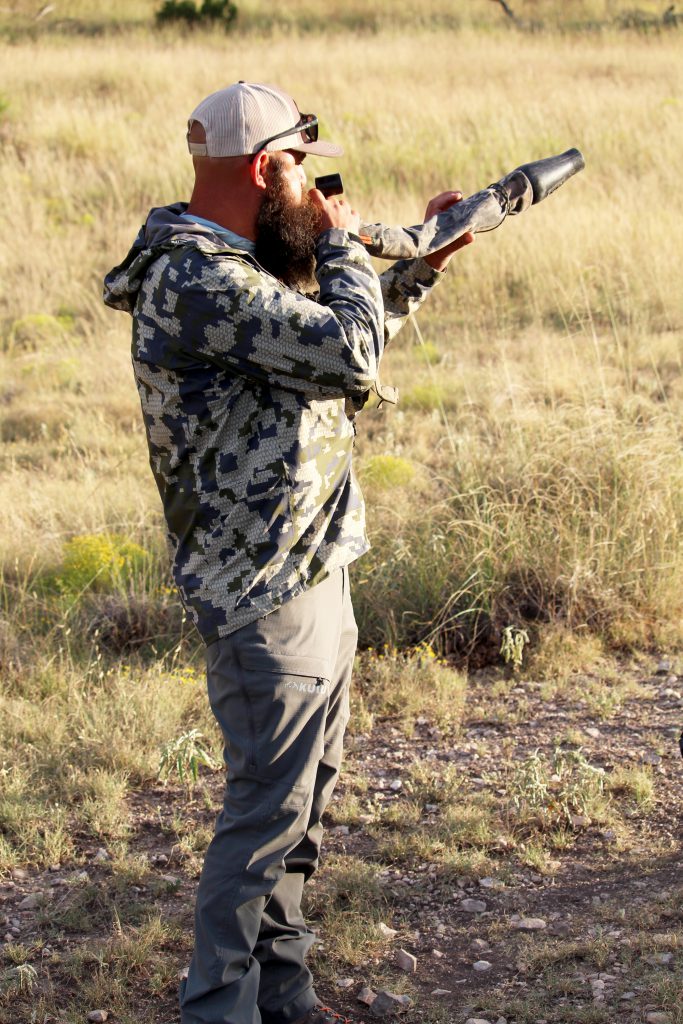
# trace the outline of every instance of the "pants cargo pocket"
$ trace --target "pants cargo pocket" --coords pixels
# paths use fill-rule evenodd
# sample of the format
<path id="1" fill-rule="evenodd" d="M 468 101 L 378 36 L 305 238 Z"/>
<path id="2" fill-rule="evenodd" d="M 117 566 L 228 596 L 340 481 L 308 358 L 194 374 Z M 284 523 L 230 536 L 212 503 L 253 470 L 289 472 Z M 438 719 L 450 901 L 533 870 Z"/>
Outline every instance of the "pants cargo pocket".
<path id="1" fill-rule="evenodd" d="M 267 781 L 278 790 L 286 788 L 296 797 L 298 790 L 312 782 L 311 776 L 324 753 L 325 724 L 330 696 L 330 679 L 326 664 L 318 659 L 254 650 L 237 652 L 239 688 L 243 697 L 249 735 L 249 770 L 258 778 Z"/>

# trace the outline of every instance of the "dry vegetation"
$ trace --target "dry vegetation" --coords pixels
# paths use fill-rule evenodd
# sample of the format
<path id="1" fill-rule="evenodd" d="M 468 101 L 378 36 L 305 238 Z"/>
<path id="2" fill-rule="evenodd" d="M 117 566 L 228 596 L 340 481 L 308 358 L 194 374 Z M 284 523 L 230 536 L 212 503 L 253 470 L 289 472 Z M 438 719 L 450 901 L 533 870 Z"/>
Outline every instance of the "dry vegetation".
<path id="1" fill-rule="evenodd" d="M 100 305 L 101 275 L 125 253 L 148 207 L 187 196 L 191 170 L 184 149 L 185 118 L 196 100 L 221 84 L 247 76 L 287 86 L 305 108 L 322 112 L 324 134 L 344 143 L 346 190 L 368 220 L 414 223 L 430 194 L 459 186 L 468 194 L 520 163 L 578 145 L 586 156 L 587 170 L 542 206 L 468 247 L 415 324 L 408 324 L 386 357 L 384 379 L 401 387 L 400 408 L 364 412 L 359 431 L 359 469 L 365 481 L 374 549 L 355 569 L 356 607 L 364 645 L 384 652 L 360 663 L 355 731 L 362 736 L 334 812 L 334 822 L 350 826 L 312 898 L 311 912 L 320 916 L 327 954 L 316 957 L 329 981 L 360 964 L 377 984 L 389 949 L 375 926 L 392 916 L 406 945 L 418 926 L 432 942 L 450 942 L 442 983 L 472 935 L 429 931 L 445 918 L 458 877 L 469 884 L 490 873 L 509 889 L 502 915 L 543 900 L 545 880 L 570 886 L 581 863 L 615 874 L 620 861 L 634 868 L 646 849 L 654 885 L 670 898 L 645 908 L 622 932 L 629 969 L 642 972 L 632 1018 L 614 996 L 623 1019 L 639 1019 L 647 1004 L 682 1022 L 680 962 L 651 976 L 642 956 L 668 949 L 680 957 L 680 895 L 673 874 L 677 844 L 667 838 L 667 818 L 681 814 L 667 761 L 677 682 L 651 687 L 650 667 L 616 666 L 613 651 L 681 644 L 683 464 L 681 461 L 683 294 L 680 290 L 681 238 L 676 226 L 679 169 L 683 165 L 681 32 L 511 33 L 496 4 L 463 6 L 460 31 L 430 31 L 441 5 L 424 4 L 419 27 L 405 31 L 409 5 L 396 5 L 397 29 L 387 25 L 389 5 L 379 5 L 373 32 L 258 35 L 262 6 L 240 3 L 244 23 L 236 36 L 151 34 L 141 27 L 92 37 L 74 32 L 94 22 L 86 4 L 63 4 L 61 26 L 28 27 L 33 11 L 12 3 L 1 16 L 0 156 L 6 210 L 12 215 L 0 246 L 0 939 L 7 930 L 0 975 L 0 1021 L 74 1024 L 103 1002 L 118 1022 L 170 1020 L 176 973 L 186 957 L 192 885 L 219 794 L 206 766 L 220 754 L 201 685 L 201 657 L 169 585 L 158 500 L 148 463 L 129 362 L 129 321 Z M 623 920 L 621 903 L 603 901 L 604 927 L 515 951 L 513 975 L 540 979 L 536 993 L 509 988 L 503 975 L 472 989 L 468 1004 L 522 1021 L 612 1021 L 611 1008 L 572 998 L 576 963 L 604 970 L 606 937 Z M 468 681 L 424 649 L 406 659 L 399 651 L 429 639 L 440 656 L 497 657 L 503 628 L 522 642 L 524 675 L 510 668 Z M 393 756 L 405 786 L 395 803 L 383 800 L 376 776 Z M 427 990 L 420 1019 L 451 1024 L 465 1019 L 455 998 L 443 1010 L 431 1006 Z M 577 20 L 616 18 L 624 4 L 572 5 Z M 306 29 L 315 28 L 303 3 L 279 5 L 279 15 Z M 116 4 L 117 19 L 148 20 L 153 4 Z M 550 19 L 557 6 L 512 4 L 524 18 Z M 30 887 L 49 896 L 15 918 L 18 899 Z M 178 882 L 165 881 L 152 857 L 163 851 Z M 596 723 L 615 741 L 605 750 L 584 729 Z M 502 918 L 485 918 L 488 942 L 501 942 Z M 429 922 L 416 919 L 406 893 L 424 902 Z M 594 842 L 571 822 L 582 817 L 595 823 Z M 618 740 L 623 729 L 633 730 L 629 763 Z M 165 790 L 156 781 L 162 761 L 172 783 Z M 347 5 L 344 16 L 360 18 L 367 5 Z M 1 885 L 19 869 L 16 892 Z M 611 830 L 616 845 L 609 851 L 600 835 Z"/>

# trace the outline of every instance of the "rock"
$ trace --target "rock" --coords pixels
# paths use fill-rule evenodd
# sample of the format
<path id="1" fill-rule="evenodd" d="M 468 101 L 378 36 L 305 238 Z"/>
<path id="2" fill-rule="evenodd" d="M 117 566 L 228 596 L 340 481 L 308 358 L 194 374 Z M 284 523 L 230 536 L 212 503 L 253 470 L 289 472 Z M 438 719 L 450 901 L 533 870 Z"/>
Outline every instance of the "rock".
<path id="1" fill-rule="evenodd" d="M 61 864 L 57 863 L 52 863 L 54 864 L 49 865 L 48 870 L 52 873 L 58 872 L 61 868 Z"/>
<path id="2" fill-rule="evenodd" d="M 29 875 L 27 871 L 19 868 L 12 869 L 12 878 L 18 881 L 23 881 L 28 879 Z"/>
<path id="3" fill-rule="evenodd" d="M 177 977 L 179 982 L 180 981 L 187 979 L 189 975 L 189 966 L 186 966 L 179 971 Z"/>
<path id="4" fill-rule="evenodd" d="M 575 829 L 589 828 L 591 824 L 591 820 L 589 817 L 582 815 L 571 815 L 571 821 L 572 827 Z"/>
<path id="5" fill-rule="evenodd" d="M 476 952 L 486 952 L 490 950 L 490 946 L 487 941 L 479 938 L 476 938 L 471 941 L 470 945 L 470 949 Z"/>
<path id="6" fill-rule="evenodd" d="M 672 670 L 672 662 L 666 658 L 662 658 L 659 662 L 655 671 L 655 675 L 669 675 Z"/>
<path id="7" fill-rule="evenodd" d="M 87 1021 L 91 1024 L 103 1024 L 107 1021 L 108 1017 L 108 1012 L 105 1010 L 95 1010 L 88 1013 Z"/>
<path id="8" fill-rule="evenodd" d="M 176 876 L 169 874 L 162 874 L 160 877 L 163 882 L 170 886 L 178 886 L 181 884 L 181 880 Z"/>
<path id="9" fill-rule="evenodd" d="M 645 961 L 656 966 L 669 964 L 673 958 L 673 953 L 669 952 L 658 952 L 644 957 Z"/>
<path id="10" fill-rule="evenodd" d="M 87 871 L 82 871 L 75 873 L 72 877 L 74 882 L 84 883 L 88 883 L 90 881 L 90 877 Z"/>
<path id="11" fill-rule="evenodd" d="M 647 1024 L 672 1024 L 672 1018 L 670 1014 L 658 1011 L 647 1012 L 646 1019 Z"/>
<path id="12" fill-rule="evenodd" d="M 417 960 L 415 956 L 402 948 L 397 952 L 397 964 L 400 969 L 408 973 L 415 973 L 417 970 Z"/>
<path id="13" fill-rule="evenodd" d="M 342 978 L 337 978 L 335 982 L 336 986 L 341 989 L 345 990 L 353 987 L 354 983 L 354 979 L 349 977 Z"/>
<path id="14" fill-rule="evenodd" d="M 335 834 L 339 835 L 348 836 L 350 833 L 349 825 L 341 824 L 334 827 L 331 831 Z"/>
<path id="15" fill-rule="evenodd" d="M 395 994 L 382 989 L 376 996 L 371 1005 L 371 1012 L 376 1016 L 383 1017 L 410 1006 L 412 1002 L 408 996 Z"/>
<path id="16" fill-rule="evenodd" d="M 460 909 L 467 913 L 485 913 L 487 906 L 485 902 L 481 900 L 471 899 L 464 899 L 460 905 Z"/>
<path id="17" fill-rule="evenodd" d="M 516 930 L 525 931 L 527 932 L 538 931 L 546 929 L 546 921 L 540 918 L 525 917 L 513 923 L 512 927 Z"/>
<path id="18" fill-rule="evenodd" d="M 601 733 L 599 729 L 595 727 L 588 727 L 583 730 L 585 734 L 591 738 L 596 739 L 600 739 Z"/>
<path id="19" fill-rule="evenodd" d="M 109 853 L 103 848 L 98 848 L 98 849 L 93 859 L 94 862 L 99 863 L 103 863 L 107 862 L 111 860 Z"/>
<path id="20" fill-rule="evenodd" d="M 549 933 L 559 937 L 567 937 L 570 933 L 570 924 L 565 921 L 556 921 L 549 927 Z"/>
<path id="21" fill-rule="evenodd" d="M 488 1020 L 481 1018 L 468 1018 L 465 1024 L 491 1024 Z"/>
<path id="22" fill-rule="evenodd" d="M 428 813 L 436 813 L 439 809 L 437 804 L 426 804 L 425 807 L 425 811 Z"/>
<path id="23" fill-rule="evenodd" d="M 25 897 L 18 905 L 18 910 L 32 910 L 41 905 L 43 899 L 41 894 L 33 893 Z"/>
<path id="24" fill-rule="evenodd" d="M 437 949 L 432 949 L 432 955 L 434 958 L 439 960 L 444 958 L 445 954 L 441 951 Z"/>
<path id="25" fill-rule="evenodd" d="M 386 938 L 393 938 L 398 934 L 397 930 L 390 927 L 383 922 L 378 923 L 378 929 L 381 934 Z"/>
<path id="26" fill-rule="evenodd" d="M 495 879 L 490 877 L 480 878 L 478 883 L 481 888 L 494 888 L 497 884 Z"/>
<path id="27" fill-rule="evenodd" d="M 491 969 L 492 963 L 486 960 L 480 960 L 473 963 L 473 968 L 475 971 L 483 973 Z"/>
<path id="28" fill-rule="evenodd" d="M 371 1006 L 376 998 L 376 993 L 368 986 L 363 986 L 357 996 L 357 1000 L 367 1006 Z"/>
<path id="29" fill-rule="evenodd" d="M 400 779 L 394 779 L 390 784 L 390 789 L 395 792 L 397 792 L 402 789 L 403 784 Z"/>
<path id="30" fill-rule="evenodd" d="M 448 990 L 440 988 L 432 990 L 431 995 L 434 996 L 442 996 L 450 994 L 452 990 Z"/>
<path id="31" fill-rule="evenodd" d="M 646 752 L 642 755 L 641 759 L 643 763 L 651 765 L 656 766 L 660 764 L 662 760 L 661 756 L 653 752 Z"/>
<path id="32" fill-rule="evenodd" d="M 607 842 L 613 842 L 617 839 L 616 832 L 612 829 L 606 829 L 600 833 L 601 837 Z"/>

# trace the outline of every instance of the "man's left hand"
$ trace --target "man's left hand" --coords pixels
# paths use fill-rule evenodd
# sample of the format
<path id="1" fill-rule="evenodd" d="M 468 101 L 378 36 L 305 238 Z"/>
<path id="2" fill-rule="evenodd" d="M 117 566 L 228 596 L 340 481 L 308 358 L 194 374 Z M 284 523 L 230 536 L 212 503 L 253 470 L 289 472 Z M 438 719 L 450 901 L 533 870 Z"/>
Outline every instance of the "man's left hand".
<path id="1" fill-rule="evenodd" d="M 424 257 L 425 261 L 437 271 L 444 271 L 455 252 L 475 241 L 475 237 L 471 232 L 467 232 L 454 241 L 440 249 Z M 463 199 L 462 193 L 458 191 L 445 191 L 431 199 L 427 207 L 424 218 L 425 222 Z"/>

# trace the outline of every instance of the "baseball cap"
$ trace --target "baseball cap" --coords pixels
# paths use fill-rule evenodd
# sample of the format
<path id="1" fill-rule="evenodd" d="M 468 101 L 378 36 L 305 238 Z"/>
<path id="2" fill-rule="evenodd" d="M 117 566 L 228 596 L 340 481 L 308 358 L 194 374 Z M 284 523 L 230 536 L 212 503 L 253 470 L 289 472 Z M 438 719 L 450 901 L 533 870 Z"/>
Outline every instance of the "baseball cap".
<path id="1" fill-rule="evenodd" d="M 262 150 L 271 151 L 289 149 L 308 154 L 330 157 L 343 155 L 342 147 L 317 139 L 317 131 L 311 131 L 310 126 L 317 128 L 317 118 L 313 115 L 302 115 L 293 99 L 287 94 L 273 86 L 240 81 L 205 98 L 193 111 L 188 121 L 188 148 L 191 154 L 198 156 L 221 157 L 252 155 Z M 189 132 L 194 122 L 199 122 L 205 130 L 206 142 L 190 142 Z"/>

